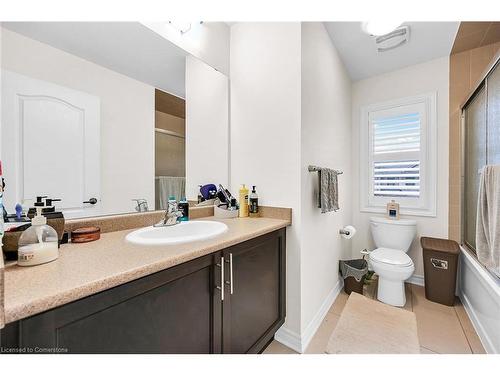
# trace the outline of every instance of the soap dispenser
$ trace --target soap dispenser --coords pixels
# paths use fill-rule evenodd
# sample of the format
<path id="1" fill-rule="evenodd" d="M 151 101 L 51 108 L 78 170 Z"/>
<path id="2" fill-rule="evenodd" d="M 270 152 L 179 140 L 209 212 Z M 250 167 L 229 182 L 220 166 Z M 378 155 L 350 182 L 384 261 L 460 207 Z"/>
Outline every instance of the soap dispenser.
<path id="1" fill-rule="evenodd" d="M 36 209 L 36 214 L 32 219 L 30 227 L 24 231 L 19 239 L 18 260 L 18 266 L 33 266 L 53 261 L 58 258 L 59 254 L 58 247 L 58 234 L 51 226 L 47 225 L 47 221 L 46 217 L 42 215 L 42 207 L 38 206 Z"/>
<path id="2" fill-rule="evenodd" d="M 256 190 L 256 186 L 253 186 L 252 189 L 251 193 L 249 197 L 249 216 L 252 217 L 259 217 L 258 194 L 257 196 Z"/>

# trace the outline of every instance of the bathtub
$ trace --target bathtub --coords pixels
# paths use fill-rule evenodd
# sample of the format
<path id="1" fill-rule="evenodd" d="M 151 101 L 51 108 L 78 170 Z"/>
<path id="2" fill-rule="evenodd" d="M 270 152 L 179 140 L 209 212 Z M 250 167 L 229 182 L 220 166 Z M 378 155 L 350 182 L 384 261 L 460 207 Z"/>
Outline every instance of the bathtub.
<path id="1" fill-rule="evenodd" d="M 493 275 L 480 264 L 472 253 L 462 247 L 461 250 L 459 278 L 459 286 L 458 290 L 460 298 L 476 330 L 487 353 L 500 353 L 500 279 Z"/>

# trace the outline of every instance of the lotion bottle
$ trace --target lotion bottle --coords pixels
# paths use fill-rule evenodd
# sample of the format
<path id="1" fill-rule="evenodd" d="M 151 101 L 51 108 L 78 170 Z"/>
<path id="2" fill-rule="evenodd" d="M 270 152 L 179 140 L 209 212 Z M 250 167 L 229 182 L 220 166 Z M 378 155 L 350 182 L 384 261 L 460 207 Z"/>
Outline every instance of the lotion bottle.
<path id="1" fill-rule="evenodd" d="M 241 188 L 239 190 L 239 217 L 248 217 L 249 213 L 248 203 L 248 199 L 249 189 L 244 185 L 246 184 L 242 184 Z"/>

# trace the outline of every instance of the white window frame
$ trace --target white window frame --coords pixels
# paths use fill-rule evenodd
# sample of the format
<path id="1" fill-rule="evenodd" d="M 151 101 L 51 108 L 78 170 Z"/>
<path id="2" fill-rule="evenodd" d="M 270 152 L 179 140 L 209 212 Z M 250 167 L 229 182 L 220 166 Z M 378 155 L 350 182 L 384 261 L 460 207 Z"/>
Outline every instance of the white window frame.
<path id="1" fill-rule="evenodd" d="M 386 205 L 392 198 L 400 204 L 400 213 L 407 215 L 436 217 L 437 211 L 437 114 L 436 106 L 437 100 L 437 92 L 425 94 L 393 100 L 381 103 L 372 104 L 361 108 L 360 137 L 360 211 L 365 212 L 382 213 L 386 212 Z M 373 167 L 373 135 L 369 120 L 372 113 L 383 111 L 397 113 L 403 109 L 400 107 L 409 107 L 418 108 L 421 117 L 420 160 L 420 198 L 375 197 L 373 193 Z"/>

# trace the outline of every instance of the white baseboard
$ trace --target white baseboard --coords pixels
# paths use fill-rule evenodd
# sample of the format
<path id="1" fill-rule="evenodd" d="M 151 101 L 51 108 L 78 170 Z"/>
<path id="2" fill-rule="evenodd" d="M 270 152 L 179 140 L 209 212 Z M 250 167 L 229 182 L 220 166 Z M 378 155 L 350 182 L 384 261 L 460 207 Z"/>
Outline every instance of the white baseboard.
<path id="1" fill-rule="evenodd" d="M 298 353 L 302 353 L 301 339 L 299 335 L 296 333 L 283 326 L 275 333 L 274 339 L 277 341 Z"/>
<path id="2" fill-rule="evenodd" d="M 301 341 L 302 349 L 301 353 L 304 352 L 323 321 L 325 317 L 328 312 L 342 289 L 343 285 L 343 280 L 340 276 L 337 283 L 335 286 L 328 294 L 321 306 L 316 313 L 303 332 L 301 336 Z"/>
<path id="3" fill-rule="evenodd" d="M 413 276 L 409 278 L 406 282 L 408 282 L 408 283 L 420 286 L 424 286 L 425 285 L 424 276 L 418 275 L 413 275 Z"/>
<path id="4" fill-rule="evenodd" d="M 324 319 L 330 308 L 342 289 L 343 285 L 343 279 L 339 277 L 339 280 L 333 289 L 329 293 L 316 313 L 305 329 L 302 334 L 298 334 L 282 326 L 276 333 L 274 338 L 281 343 L 297 352 L 302 353 L 304 352 Z"/>

